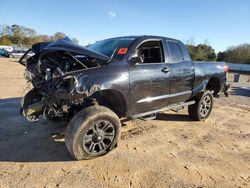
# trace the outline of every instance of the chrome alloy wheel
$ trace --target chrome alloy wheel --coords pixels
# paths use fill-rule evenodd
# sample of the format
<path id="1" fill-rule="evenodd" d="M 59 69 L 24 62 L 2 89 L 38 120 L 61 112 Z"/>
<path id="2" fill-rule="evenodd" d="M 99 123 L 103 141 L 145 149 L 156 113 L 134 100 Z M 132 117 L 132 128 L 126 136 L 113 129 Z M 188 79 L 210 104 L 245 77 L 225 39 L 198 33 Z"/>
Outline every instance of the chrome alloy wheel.
<path id="1" fill-rule="evenodd" d="M 100 120 L 100 121 L 95 122 L 87 131 L 83 137 L 83 148 L 86 153 L 93 155 L 104 153 L 109 147 L 112 143 L 115 137 L 115 129 L 113 124 L 108 121 L 104 120 Z"/>
<path id="2" fill-rule="evenodd" d="M 209 96 L 205 96 L 201 103 L 200 112 L 202 117 L 204 117 L 208 115 L 210 111 L 211 105 L 212 102 L 210 97 Z"/>

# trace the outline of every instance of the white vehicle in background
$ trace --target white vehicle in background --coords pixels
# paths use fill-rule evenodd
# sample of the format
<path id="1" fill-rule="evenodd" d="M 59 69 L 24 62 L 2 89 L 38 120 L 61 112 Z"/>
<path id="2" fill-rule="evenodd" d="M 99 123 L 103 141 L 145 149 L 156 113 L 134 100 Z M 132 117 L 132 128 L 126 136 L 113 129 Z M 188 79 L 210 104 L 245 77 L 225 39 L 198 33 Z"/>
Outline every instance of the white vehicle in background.
<path id="1" fill-rule="evenodd" d="M 0 49 L 6 50 L 6 51 L 10 52 L 14 51 L 14 48 L 10 46 L 8 46 L 0 45 Z"/>
<path id="2" fill-rule="evenodd" d="M 25 51 L 19 50 L 15 50 L 9 53 L 9 55 L 10 58 L 18 58 L 22 57 L 25 53 Z"/>
<path id="3" fill-rule="evenodd" d="M 10 51 L 9 56 L 11 58 L 20 58 L 28 51 L 24 50 L 15 50 L 11 52 Z M 33 52 L 29 52 L 27 55 L 27 57 L 30 57 L 34 55 L 34 53 Z"/>

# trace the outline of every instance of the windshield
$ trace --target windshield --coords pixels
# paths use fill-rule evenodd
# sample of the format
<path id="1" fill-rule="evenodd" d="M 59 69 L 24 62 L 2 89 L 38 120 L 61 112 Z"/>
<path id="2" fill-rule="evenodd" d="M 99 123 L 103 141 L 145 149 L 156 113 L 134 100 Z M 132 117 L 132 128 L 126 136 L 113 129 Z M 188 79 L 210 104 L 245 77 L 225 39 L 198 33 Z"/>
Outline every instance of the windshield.
<path id="1" fill-rule="evenodd" d="M 90 46 L 89 45 L 88 49 L 98 52 L 107 56 L 110 57 L 112 56 L 113 52 L 119 48 L 129 48 L 130 45 L 134 42 L 135 38 L 131 37 L 120 37 L 122 38 L 105 39 L 107 40 L 98 41 Z"/>

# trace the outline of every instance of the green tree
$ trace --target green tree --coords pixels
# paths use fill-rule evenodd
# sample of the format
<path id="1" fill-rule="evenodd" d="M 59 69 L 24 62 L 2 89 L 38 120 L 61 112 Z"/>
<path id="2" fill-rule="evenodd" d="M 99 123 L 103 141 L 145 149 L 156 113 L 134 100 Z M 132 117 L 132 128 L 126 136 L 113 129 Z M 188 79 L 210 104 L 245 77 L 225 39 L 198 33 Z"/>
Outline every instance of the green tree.
<path id="1" fill-rule="evenodd" d="M 11 27 L 8 25 L 2 24 L 4 25 L 0 25 L 0 36 L 10 36 L 11 34 Z"/>
<path id="2" fill-rule="evenodd" d="M 22 29 L 24 30 L 22 31 L 24 36 L 23 43 L 24 45 L 28 46 L 32 45 L 35 41 L 35 38 L 37 35 L 36 31 L 34 29 L 23 27 Z"/>
<path id="3" fill-rule="evenodd" d="M 240 44 L 242 45 L 234 46 L 233 46 L 227 49 L 224 53 L 225 57 L 225 61 L 232 63 L 237 63 L 250 64 L 250 44 Z"/>
<path id="4" fill-rule="evenodd" d="M 3 45 L 7 45 L 8 46 L 12 44 L 12 42 L 9 38 L 8 36 L 1 36 L 0 39 L 0 44 Z"/>
<path id="5" fill-rule="evenodd" d="M 216 56 L 215 51 L 210 45 L 206 44 L 202 44 L 194 45 L 195 44 L 191 45 L 190 44 L 186 45 L 189 51 L 190 55 L 193 60 L 202 61 L 212 61 L 216 60 Z"/>
<path id="6" fill-rule="evenodd" d="M 73 38 L 71 39 L 74 44 L 79 44 L 79 40 L 75 39 L 77 38 Z"/>
<path id="7" fill-rule="evenodd" d="M 88 44 L 83 47 L 86 47 L 87 48 L 93 44 L 89 43 Z"/>
<path id="8" fill-rule="evenodd" d="M 50 36 L 46 35 L 39 35 L 35 37 L 34 42 L 35 43 L 45 42 L 49 42 L 53 40 L 52 39 Z"/>
<path id="9" fill-rule="evenodd" d="M 219 52 L 217 56 L 217 61 L 225 61 L 225 56 L 224 52 Z"/>
<path id="10" fill-rule="evenodd" d="M 61 32 L 57 32 L 57 34 L 56 32 L 52 38 L 53 41 L 63 38 L 67 37 L 66 36 L 65 34 Z"/>
<path id="11" fill-rule="evenodd" d="M 29 47 L 34 44 L 40 42 L 46 42 L 53 41 L 66 37 L 66 36 L 64 33 L 60 32 L 56 32 L 53 36 L 43 35 L 37 34 L 37 33 L 34 29 L 30 28 L 20 25 L 15 24 L 11 26 L 3 24 L 1 25 L 0 26 L 0 45 L 8 45 L 17 44 L 21 46 L 24 46 Z M 80 43 L 79 42 L 76 38 L 72 38 L 72 42 L 76 44 Z"/>
<path id="12" fill-rule="evenodd" d="M 11 37 L 10 37 L 12 41 L 13 44 L 22 44 L 22 43 L 24 36 L 23 31 L 21 26 L 15 24 L 11 26 Z"/>
<path id="13" fill-rule="evenodd" d="M 12 43 L 12 42 L 10 38 L 11 32 L 11 27 L 7 25 L 3 24 L 4 25 L 0 25 L 0 44 L 3 45 L 11 45 Z"/>

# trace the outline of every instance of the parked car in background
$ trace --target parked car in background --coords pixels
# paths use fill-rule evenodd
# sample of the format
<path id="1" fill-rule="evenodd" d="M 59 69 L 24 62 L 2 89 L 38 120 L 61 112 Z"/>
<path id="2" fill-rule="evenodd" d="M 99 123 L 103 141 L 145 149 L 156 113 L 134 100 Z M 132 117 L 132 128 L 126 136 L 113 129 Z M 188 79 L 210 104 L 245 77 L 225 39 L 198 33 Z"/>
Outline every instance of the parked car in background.
<path id="1" fill-rule="evenodd" d="M 4 49 L 0 49 L 0 56 L 8 57 L 9 56 L 9 52 L 8 51 Z"/>
<path id="2" fill-rule="evenodd" d="M 7 50 L 5 51 L 12 52 L 14 50 L 12 46 L 8 46 L 0 45 L 0 49 Z"/>
<path id="3" fill-rule="evenodd" d="M 19 58 L 23 56 L 26 52 L 25 50 L 14 50 L 14 51 L 9 53 L 9 57 L 14 58 Z M 28 58 L 34 55 L 34 53 L 32 52 L 30 52 L 26 55 L 27 57 Z"/>
<path id="4" fill-rule="evenodd" d="M 23 56 L 25 53 L 25 51 L 19 50 L 15 50 L 9 53 L 9 57 L 14 58 L 20 57 L 19 58 Z"/>

